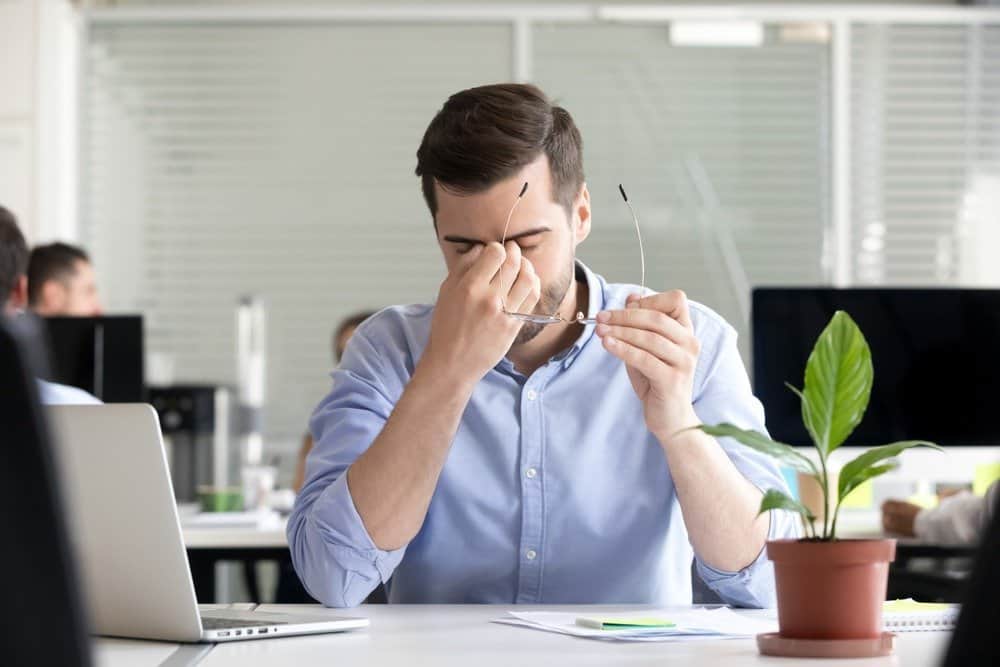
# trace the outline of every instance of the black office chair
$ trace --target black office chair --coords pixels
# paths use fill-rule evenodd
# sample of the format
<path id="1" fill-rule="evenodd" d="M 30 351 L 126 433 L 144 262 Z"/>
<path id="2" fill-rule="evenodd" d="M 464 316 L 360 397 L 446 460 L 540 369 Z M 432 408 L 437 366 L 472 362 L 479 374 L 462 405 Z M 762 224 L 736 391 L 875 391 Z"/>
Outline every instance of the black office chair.
<path id="1" fill-rule="evenodd" d="M 982 538 L 975 565 L 966 586 L 966 592 L 957 624 L 944 663 L 945 667 L 962 667 L 976 665 L 1000 665 L 1000 645 L 995 634 L 1000 626 L 1000 557 L 1000 499 L 999 497 L 989 527 Z"/>
<path id="2" fill-rule="evenodd" d="M 0 533 L 6 538 L 0 550 L 0 570 L 3 574 L 0 591 L 4 612 L 0 622 L 0 660 L 5 664 L 87 666 L 91 664 L 90 650 L 61 497 L 57 483 L 58 475 L 37 395 L 36 370 L 23 350 L 38 340 L 35 332 L 16 334 L 12 329 L 29 324 L 0 321 L 0 385 L 3 389 L 0 410 Z"/>

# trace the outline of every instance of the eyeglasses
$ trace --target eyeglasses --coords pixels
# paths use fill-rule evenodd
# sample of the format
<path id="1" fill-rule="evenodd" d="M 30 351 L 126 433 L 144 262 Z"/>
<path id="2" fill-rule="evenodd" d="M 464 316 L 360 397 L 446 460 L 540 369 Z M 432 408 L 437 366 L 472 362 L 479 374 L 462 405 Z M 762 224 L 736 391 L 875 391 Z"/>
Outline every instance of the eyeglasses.
<path id="1" fill-rule="evenodd" d="M 593 324 L 597 322 L 596 318 L 592 317 L 587 318 L 581 310 L 574 318 L 564 318 L 556 312 L 550 315 L 514 312 L 508 311 L 505 299 L 506 290 L 501 272 L 500 280 L 501 302 L 503 312 L 510 317 L 527 322 L 544 325 L 561 323 L 570 324 Z M 645 265 L 644 252 L 640 228 L 637 216 L 622 185 L 619 183 L 619 191 L 632 216 L 639 246 L 641 278 L 640 283 L 641 293 L 645 293 Z M 528 188 L 528 182 L 525 182 L 508 214 L 502 236 L 501 245 L 505 245 L 508 228 L 513 214 Z"/>

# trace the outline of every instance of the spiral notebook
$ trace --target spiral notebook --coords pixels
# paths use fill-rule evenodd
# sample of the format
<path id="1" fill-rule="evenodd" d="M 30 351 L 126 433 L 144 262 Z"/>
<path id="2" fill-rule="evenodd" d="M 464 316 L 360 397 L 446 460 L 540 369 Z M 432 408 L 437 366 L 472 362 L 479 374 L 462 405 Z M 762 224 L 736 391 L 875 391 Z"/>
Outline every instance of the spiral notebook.
<path id="1" fill-rule="evenodd" d="M 960 609 L 959 605 L 940 603 L 927 603 L 917 602 L 910 598 L 885 602 L 883 608 L 883 622 L 885 631 L 898 632 L 910 632 L 948 630 L 953 629 Z"/>

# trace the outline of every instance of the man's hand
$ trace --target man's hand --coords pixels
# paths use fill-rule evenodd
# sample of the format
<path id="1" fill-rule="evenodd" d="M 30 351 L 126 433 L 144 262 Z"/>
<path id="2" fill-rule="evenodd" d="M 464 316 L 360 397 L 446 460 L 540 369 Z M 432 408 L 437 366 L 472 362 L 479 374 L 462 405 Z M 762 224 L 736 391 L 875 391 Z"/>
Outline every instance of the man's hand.
<path id="1" fill-rule="evenodd" d="M 882 524 L 885 532 L 911 537 L 915 536 L 915 521 L 917 514 L 922 510 L 920 506 L 905 501 L 887 500 L 882 504 Z"/>
<path id="2" fill-rule="evenodd" d="M 530 261 L 522 257 L 518 243 L 510 242 L 504 247 L 497 243 L 474 247 L 459 265 L 450 273 L 441 286 L 432 322 L 429 342 L 423 358 L 437 365 L 436 369 L 465 382 L 476 383 L 500 361 L 508 351 L 523 323 L 505 314 L 501 301 L 501 287 L 504 292 L 507 310 L 511 312 L 532 312 L 540 297 L 540 282 Z"/>
<path id="3" fill-rule="evenodd" d="M 663 444 L 678 431 L 698 424 L 692 405 L 693 379 L 700 347 L 693 330 L 685 294 L 678 289 L 641 298 L 636 295 L 628 296 L 626 309 L 598 313 L 596 333 L 602 338 L 606 349 L 625 363 L 634 390 L 642 402 L 647 427 Z"/>

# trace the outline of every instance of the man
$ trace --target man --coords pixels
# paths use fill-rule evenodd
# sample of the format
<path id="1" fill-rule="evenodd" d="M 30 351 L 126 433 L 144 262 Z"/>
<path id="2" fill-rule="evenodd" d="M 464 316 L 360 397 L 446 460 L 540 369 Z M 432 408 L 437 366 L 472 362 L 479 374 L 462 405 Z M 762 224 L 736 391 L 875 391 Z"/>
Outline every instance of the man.
<path id="1" fill-rule="evenodd" d="M 16 217 L 7 209 L 0 205 L 0 314 L 5 317 L 14 317 L 22 313 L 27 304 L 29 291 L 26 271 L 29 259 L 27 244 L 18 226 Z M 46 404 L 92 404 L 101 402 L 88 393 L 78 388 L 39 380 L 40 399 Z"/>
<path id="2" fill-rule="evenodd" d="M 989 524 L 992 508 L 996 506 L 1000 490 L 1000 481 L 996 481 L 987 490 L 984 496 L 977 496 L 965 491 L 943 498 L 937 507 L 929 509 L 905 501 L 890 499 L 882 504 L 882 523 L 886 532 L 909 537 L 916 537 L 927 542 L 950 544 L 977 544 Z"/>
<path id="3" fill-rule="evenodd" d="M 474 88 L 453 95 L 430 123 L 417 154 L 417 170 L 448 272 L 435 304 L 387 308 L 358 328 L 334 377 L 333 390 L 315 411 L 311 425 L 316 442 L 288 529 L 293 562 L 309 593 L 328 606 L 352 607 L 391 575 L 390 602 L 615 603 L 691 604 L 691 557 L 694 553 L 701 578 L 727 602 L 750 607 L 774 604 L 773 571 L 763 550 L 766 539 L 796 536 L 796 521 L 785 513 L 756 514 L 764 488 L 786 489 L 777 468 L 769 459 L 731 442 L 720 442 L 689 427 L 724 421 L 763 431 L 763 409 L 753 396 L 737 350 L 734 330 L 707 307 L 688 302 L 681 291 L 640 295 L 636 286 L 610 284 L 573 258 L 591 228 L 590 195 L 583 178 L 581 137 L 570 115 L 533 86 L 509 84 Z M 507 312 L 597 316 L 599 324 L 540 325 L 509 316 Z M 510 220 L 506 246 L 501 246 L 507 217 L 525 182 L 529 185 Z"/>
<path id="4" fill-rule="evenodd" d="M 98 316 L 102 314 L 93 267 L 85 251 L 75 246 L 59 242 L 35 247 L 32 251 L 28 266 L 29 305 L 39 316 L 64 316 L 85 317 Z"/>

